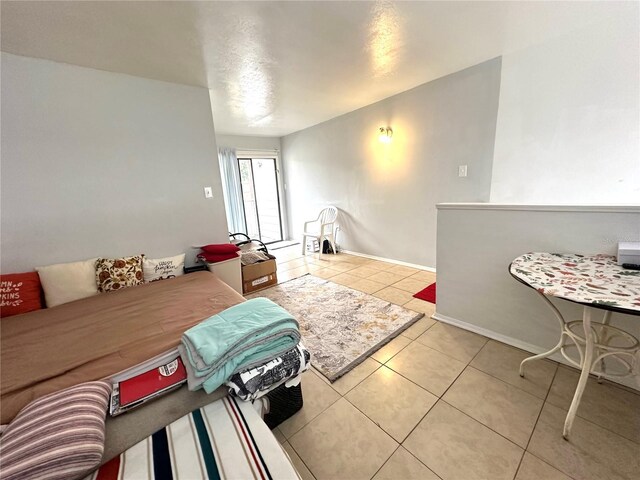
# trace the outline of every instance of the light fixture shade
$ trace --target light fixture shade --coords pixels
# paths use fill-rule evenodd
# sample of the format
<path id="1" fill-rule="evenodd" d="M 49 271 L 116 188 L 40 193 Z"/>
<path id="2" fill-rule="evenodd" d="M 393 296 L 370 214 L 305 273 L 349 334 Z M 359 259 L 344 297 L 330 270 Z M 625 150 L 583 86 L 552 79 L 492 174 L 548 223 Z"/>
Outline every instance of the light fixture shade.
<path id="1" fill-rule="evenodd" d="M 389 127 L 380 127 L 379 130 L 379 140 L 384 143 L 390 143 L 392 139 L 393 132 L 391 128 Z"/>

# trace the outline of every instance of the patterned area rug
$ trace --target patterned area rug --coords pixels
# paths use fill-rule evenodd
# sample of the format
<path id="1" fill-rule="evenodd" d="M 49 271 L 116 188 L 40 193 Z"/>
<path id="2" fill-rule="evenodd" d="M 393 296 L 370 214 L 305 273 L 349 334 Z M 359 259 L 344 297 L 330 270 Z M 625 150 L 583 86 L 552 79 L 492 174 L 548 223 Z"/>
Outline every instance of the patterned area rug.
<path id="1" fill-rule="evenodd" d="M 268 288 L 246 298 L 267 297 L 287 310 L 299 321 L 304 344 L 312 354 L 312 364 L 332 382 L 346 373 L 418 320 L 423 314 L 412 311 L 358 291 L 309 275 L 305 276 Z"/>

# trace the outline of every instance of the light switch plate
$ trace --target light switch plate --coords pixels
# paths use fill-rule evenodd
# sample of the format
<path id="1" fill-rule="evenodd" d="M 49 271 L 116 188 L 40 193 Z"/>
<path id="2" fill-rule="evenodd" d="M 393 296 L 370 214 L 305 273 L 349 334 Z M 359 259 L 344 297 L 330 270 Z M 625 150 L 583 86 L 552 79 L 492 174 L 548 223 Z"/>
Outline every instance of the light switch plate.
<path id="1" fill-rule="evenodd" d="M 467 165 L 460 165 L 458 168 L 458 176 L 461 177 L 467 177 Z"/>
<path id="2" fill-rule="evenodd" d="M 204 187 L 204 190 L 205 198 L 213 198 L 213 194 L 212 187 Z"/>

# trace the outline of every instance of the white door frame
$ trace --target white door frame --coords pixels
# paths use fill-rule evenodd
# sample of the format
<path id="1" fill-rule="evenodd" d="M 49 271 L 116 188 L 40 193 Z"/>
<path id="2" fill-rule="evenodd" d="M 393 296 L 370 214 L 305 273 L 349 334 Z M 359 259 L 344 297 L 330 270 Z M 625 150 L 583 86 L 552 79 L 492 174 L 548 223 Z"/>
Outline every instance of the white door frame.
<path id="1" fill-rule="evenodd" d="M 289 240 L 289 231 L 287 219 L 287 212 L 286 193 L 284 187 L 284 176 L 282 173 L 282 163 L 279 150 L 273 150 L 263 149 L 259 150 L 245 149 L 236 149 L 236 158 L 275 158 L 276 166 L 277 185 L 280 205 L 280 220 L 282 228 L 282 234 L 283 240 Z"/>

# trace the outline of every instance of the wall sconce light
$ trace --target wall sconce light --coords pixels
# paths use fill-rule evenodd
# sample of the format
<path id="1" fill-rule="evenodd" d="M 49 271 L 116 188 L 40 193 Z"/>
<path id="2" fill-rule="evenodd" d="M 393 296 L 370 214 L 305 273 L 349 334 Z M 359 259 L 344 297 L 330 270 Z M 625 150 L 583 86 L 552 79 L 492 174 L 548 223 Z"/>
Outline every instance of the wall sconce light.
<path id="1" fill-rule="evenodd" d="M 392 139 L 393 133 L 392 129 L 389 127 L 380 127 L 379 130 L 379 140 L 384 143 L 390 143 Z"/>

